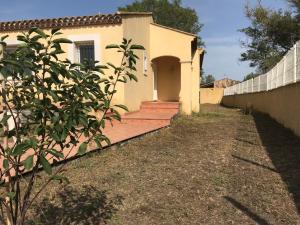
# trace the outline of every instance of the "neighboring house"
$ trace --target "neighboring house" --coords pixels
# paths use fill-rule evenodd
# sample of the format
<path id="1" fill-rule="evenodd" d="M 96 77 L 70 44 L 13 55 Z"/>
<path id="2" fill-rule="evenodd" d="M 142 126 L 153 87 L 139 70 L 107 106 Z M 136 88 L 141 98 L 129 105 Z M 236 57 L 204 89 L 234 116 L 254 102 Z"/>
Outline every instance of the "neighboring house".
<path id="1" fill-rule="evenodd" d="M 218 80 L 211 83 L 201 84 L 200 87 L 200 103 L 203 104 L 220 104 L 223 98 L 224 94 L 224 88 L 240 83 L 240 81 L 232 80 L 233 79 L 223 78 L 225 79 Z"/>
<path id="2" fill-rule="evenodd" d="M 211 83 L 207 83 L 203 84 L 200 85 L 201 88 L 224 88 L 235 85 L 236 84 L 240 83 L 240 81 L 233 80 L 228 78 L 223 78 L 225 79 L 218 80 Z"/>
<path id="3" fill-rule="evenodd" d="M 116 64 L 120 63 L 120 56 L 116 51 L 104 49 L 108 44 L 120 44 L 123 38 L 132 39 L 134 43 L 139 44 L 144 46 L 146 50 L 142 52 L 137 53 L 140 59 L 137 65 L 137 70 L 138 82 L 123 83 L 118 86 L 115 98 L 115 103 L 125 104 L 132 111 L 138 110 L 143 101 L 177 101 L 181 102 L 182 112 L 189 114 L 193 111 L 199 111 L 199 77 L 204 51 L 197 47 L 197 36 L 189 33 L 156 24 L 153 21 L 152 13 L 117 13 L 112 15 L 102 15 L 71 17 L 48 19 L 15 21 L 9 22 L 0 22 L 0 36 L 8 34 L 9 38 L 7 39 L 8 47 L 11 51 L 19 44 L 16 37 L 21 31 L 25 31 L 33 27 L 38 27 L 45 30 L 49 30 L 56 27 L 62 28 L 63 35 L 75 43 L 63 46 L 65 53 L 62 58 L 68 58 L 74 62 L 79 62 L 84 58 L 98 61 L 102 64 L 109 62 Z"/>
<path id="4" fill-rule="evenodd" d="M 240 81 L 233 80 L 228 78 L 223 78 L 225 79 L 218 80 L 214 82 L 214 87 L 217 88 L 224 88 L 235 85 L 236 84 L 240 83 Z"/>

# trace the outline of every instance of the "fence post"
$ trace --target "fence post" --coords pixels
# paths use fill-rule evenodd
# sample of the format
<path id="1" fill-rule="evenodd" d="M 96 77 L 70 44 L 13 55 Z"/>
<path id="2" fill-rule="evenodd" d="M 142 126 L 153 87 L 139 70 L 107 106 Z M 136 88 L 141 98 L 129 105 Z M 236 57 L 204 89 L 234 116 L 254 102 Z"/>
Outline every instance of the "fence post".
<path id="1" fill-rule="evenodd" d="M 252 78 L 252 87 L 251 91 L 253 94 L 254 90 L 254 78 Z"/>
<path id="2" fill-rule="evenodd" d="M 294 46 L 294 82 L 298 81 L 297 80 L 297 41 L 296 44 Z"/>

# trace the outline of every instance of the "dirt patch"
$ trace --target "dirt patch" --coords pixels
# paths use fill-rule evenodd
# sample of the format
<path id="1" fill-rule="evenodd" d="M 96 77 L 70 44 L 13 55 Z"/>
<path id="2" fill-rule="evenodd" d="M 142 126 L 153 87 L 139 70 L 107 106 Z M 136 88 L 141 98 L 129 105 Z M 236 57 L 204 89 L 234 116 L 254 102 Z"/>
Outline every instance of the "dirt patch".
<path id="1" fill-rule="evenodd" d="M 252 116 L 243 114 L 238 110 L 225 108 L 217 106 L 203 106 L 201 112 L 190 116 L 181 116 L 174 120 L 171 127 L 146 136 L 139 140 L 132 141 L 124 146 L 115 147 L 109 150 L 92 154 L 68 163 L 66 174 L 72 183 L 64 187 L 58 184 L 52 184 L 47 191 L 39 200 L 31 214 L 32 224 L 149 224 L 300 224 L 299 215 L 299 171 L 300 160 L 299 153 L 299 139 L 269 118 L 259 114 Z"/>

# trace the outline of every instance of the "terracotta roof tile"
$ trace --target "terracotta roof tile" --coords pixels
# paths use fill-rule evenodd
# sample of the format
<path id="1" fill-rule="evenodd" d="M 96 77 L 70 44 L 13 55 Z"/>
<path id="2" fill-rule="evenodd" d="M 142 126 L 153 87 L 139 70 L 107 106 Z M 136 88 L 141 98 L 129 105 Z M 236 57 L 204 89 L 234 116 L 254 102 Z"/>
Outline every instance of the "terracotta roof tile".
<path id="1" fill-rule="evenodd" d="M 29 29 L 32 27 L 38 27 L 42 29 L 60 27 L 74 27 L 85 26 L 100 25 L 117 24 L 121 24 L 122 22 L 122 16 L 119 14 L 109 14 L 105 15 L 83 16 L 71 17 L 67 17 L 48 19 L 30 20 L 26 20 L 6 22 L 0 22 L 0 32 L 2 31 L 6 31 L 25 30 Z"/>

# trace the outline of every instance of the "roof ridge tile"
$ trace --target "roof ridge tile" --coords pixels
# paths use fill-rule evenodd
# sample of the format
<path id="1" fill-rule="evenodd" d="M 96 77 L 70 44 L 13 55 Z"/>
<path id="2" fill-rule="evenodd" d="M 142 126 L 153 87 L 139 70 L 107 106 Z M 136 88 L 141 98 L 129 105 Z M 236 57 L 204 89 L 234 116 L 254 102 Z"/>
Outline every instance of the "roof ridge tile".
<path id="1" fill-rule="evenodd" d="M 32 27 L 37 27 L 45 29 L 45 28 L 66 27 L 71 27 L 86 26 L 97 25 L 120 24 L 122 23 L 122 16 L 119 14 L 97 14 L 99 15 L 81 16 L 62 17 L 56 18 L 35 19 L 12 21 L 0 22 L 0 32 L 4 31 L 8 31 L 25 30 L 29 29 Z"/>

